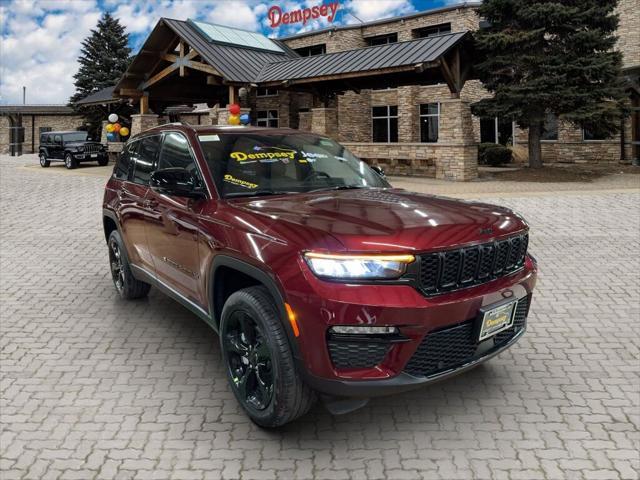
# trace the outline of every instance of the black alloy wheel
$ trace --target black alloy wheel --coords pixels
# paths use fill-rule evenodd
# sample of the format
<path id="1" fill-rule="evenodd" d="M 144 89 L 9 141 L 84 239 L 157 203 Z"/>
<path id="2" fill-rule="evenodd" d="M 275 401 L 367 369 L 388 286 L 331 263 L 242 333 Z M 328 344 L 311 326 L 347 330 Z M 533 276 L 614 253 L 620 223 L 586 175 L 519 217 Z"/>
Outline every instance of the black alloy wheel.
<path id="1" fill-rule="evenodd" d="M 257 323 L 247 311 L 237 310 L 230 315 L 223 337 L 223 343 L 227 356 L 227 367 L 238 396 L 248 408 L 262 411 L 268 407 L 273 398 L 275 380 L 272 357 L 266 337 Z"/>
<path id="2" fill-rule="evenodd" d="M 109 240 L 109 256 L 111 273 L 114 285 L 119 294 L 123 293 L 125 282 L 125 272 L 123 262 L 122 253 L 116 238 L 112 237 Z"/>
<path id="3" fill-rule="evenodd" d="M 67 169 L 75 169 L 77 165 L 76 161 L 71 154 L 72 153 L 67 153 L 65 156 L 65 165 Z"/>
<path id="4" fill-rule="evenodd" d="M 50 162 L 47 158 L 45 153 L 44 152 L 40 152 L 39 157 L 39 159 L 41 167 L 45 168 L 50 166 Z"/>

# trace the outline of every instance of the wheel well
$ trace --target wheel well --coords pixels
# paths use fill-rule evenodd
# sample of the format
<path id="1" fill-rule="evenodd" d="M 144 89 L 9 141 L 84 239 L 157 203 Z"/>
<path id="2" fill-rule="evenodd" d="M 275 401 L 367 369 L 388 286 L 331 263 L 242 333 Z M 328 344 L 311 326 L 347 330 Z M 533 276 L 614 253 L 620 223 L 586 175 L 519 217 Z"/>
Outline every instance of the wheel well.
<path id="1" fill-rule="evenodd" d="M 103 226 L 104 230 L 105 238 L 108 241 L 110 235 L 112 231 L 117 230 L 117 226 L 114 220 L 109 217 L 105 216 L 103 218 Z"/>
<path id="2" fill-rule="evenodd" d="M 228 266 L 220 266 L 215 271 L 214 277 L 213 294 L 214 316 L 216 322 L 219 323 L 224 304 L 229 297 L 235 292 L 241 289 L 262 284 L 260 281 L 246 274 Z"/>

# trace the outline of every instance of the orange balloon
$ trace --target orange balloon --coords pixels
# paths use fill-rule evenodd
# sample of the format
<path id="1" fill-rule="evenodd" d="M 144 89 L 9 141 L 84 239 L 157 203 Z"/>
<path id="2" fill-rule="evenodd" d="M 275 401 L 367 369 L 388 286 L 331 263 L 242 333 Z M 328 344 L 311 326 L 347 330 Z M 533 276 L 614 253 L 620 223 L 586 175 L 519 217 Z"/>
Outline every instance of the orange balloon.
<path id="1" fill-rule="evenodd" d="M 120 131 L 121 127 L 122 126 L 118 123 L 114 123 L 116 124 L 113 124 L 113 131 L 117 133 L 118 132 Z"/>

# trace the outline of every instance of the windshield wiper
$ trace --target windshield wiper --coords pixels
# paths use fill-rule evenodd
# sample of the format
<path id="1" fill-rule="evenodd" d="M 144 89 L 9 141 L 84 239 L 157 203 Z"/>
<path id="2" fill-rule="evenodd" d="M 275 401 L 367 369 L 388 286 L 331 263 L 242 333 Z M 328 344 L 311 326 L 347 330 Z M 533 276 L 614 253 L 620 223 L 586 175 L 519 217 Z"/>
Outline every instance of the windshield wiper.
<path id="1" fill-rule="evenodd" d="M 336 185 L 338 186 L 324 187 L 307 191 L 306 193 L 309 193 L 325 191 L 347 190 L 356 189 L 361 189 L 368 188 L 370 187 L 355 185 Z"/>

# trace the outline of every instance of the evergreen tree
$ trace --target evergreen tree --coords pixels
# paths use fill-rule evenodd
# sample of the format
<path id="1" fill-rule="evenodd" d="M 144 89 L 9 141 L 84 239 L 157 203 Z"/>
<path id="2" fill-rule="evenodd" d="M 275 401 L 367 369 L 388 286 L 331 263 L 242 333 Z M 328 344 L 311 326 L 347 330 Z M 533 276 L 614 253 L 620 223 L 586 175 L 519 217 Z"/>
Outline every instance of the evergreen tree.
<path id="1" fill-rule="evenodd" d="M 82 107 L 76 106 L 75 102 L 104 88 L 115 85 L 126 70 L 130 62 L 130 56 L 131 50 L 128 45 L 129 37 L 121 23 L 109 13 L 105 12 L 100 19 L 96 27 L 82 43 L 82 49 L 78 61 L 80 65 L 78 72 L 74 75 L 76 92 L 70 99 L 71 106 L 86 118 L 87 122 L 91 124 L 92 133 L 99 133 L 102 122 L 111 111 L 121 115 L 131 114 L 132 110 L 127 104 L 114 104 L 106 108 L 99 106 L 88 106 Z"/>
<path id="2" fill-rule="evenodd" d="M 614 50 L 619 17 L 614 14 L 617 0 L 485 0 L 479 8 L 479 15 L 489 22 L 490 28 L 475 32 L 476 43 L 480 56 L 475 68 L 486 88 L 495 95 L 472 105 L 473 114 L 485 117 L 500 116 L 513 119 L 523 128 L 529 128 L 529 166 L 538 168 L 542 166 L 540 138 L 547 113 L 558 114 L 575 125 L 610 134 L 619 128 L 625 97 L 621 73 L 622 55 Z"/>

